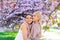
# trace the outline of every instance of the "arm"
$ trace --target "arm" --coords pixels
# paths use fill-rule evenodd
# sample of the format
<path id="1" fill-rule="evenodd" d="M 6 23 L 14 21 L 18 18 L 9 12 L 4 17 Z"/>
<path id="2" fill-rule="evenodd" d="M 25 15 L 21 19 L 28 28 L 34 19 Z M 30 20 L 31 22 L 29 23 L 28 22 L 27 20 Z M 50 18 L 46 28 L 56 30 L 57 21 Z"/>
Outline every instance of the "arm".
<path id="1" fill-rule="evenodd" d="M 42 33 L 41 29 L 42 30 L 41 26 L 40 25 L 40 30 L 38 34 L 38 35 L 41 39 Z"/>
<path id="2" fill-rule="evenodd" d="M 29 38 L 31 38 L 32 40 L 34 32 L 34 27 L 32 27 L 31 32 L 29 36 Z"/>
<path id="3" fill-rule="evenodd" d="M 42 34 L 41 36 L 41 29 L 40 27 L 39 37 L 41 38 Z"/>
<path id="4" fill-rule="evenodd" d="M 22 25 L 21 28 L 24 40 L 30 40 L 27 36 L 27 29 L 25 25 Z"/>

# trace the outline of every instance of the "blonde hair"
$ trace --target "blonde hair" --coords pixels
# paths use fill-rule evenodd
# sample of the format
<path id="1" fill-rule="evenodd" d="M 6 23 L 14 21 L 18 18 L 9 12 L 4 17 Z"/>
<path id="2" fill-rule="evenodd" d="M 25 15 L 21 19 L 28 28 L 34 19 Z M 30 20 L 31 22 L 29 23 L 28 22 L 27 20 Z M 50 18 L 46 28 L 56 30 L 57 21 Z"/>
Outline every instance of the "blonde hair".
<path id="1" fill-rule="evenodd" d="M 41 22 L 42 17 L 42 15 L 41 17 L 42 12 L 38 11 L 37 11 L 32 14 L 36 14 L 39 19 L 39 23 L 41 27 L 39 28 L 41 28 L 40 31 L 41 31 L 40 36 L 42 36 L 42 20 Z"/>
<path id="2" fill-rule="evenodd" d="M 36 14 L 39 19 L 39 24 L 41 21 L 41 13 L 43 12 L 37 11 L 32 14 Z"/>

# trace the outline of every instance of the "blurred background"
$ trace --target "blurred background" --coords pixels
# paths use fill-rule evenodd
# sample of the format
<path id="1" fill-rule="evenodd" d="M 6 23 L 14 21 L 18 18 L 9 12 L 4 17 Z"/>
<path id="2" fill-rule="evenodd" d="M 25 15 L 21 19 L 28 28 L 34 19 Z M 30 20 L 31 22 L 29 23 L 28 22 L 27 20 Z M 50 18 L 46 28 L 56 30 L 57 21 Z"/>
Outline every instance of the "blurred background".
<path id="1" fill-rule="evenodd" d="M 60 40 L 60 0 L 0 0 L 0 40 L 14 40 L 14 38 L 15 38 L 17 34 L 21 24 L 23 23 L 25 18 L 24 17 L 28 14 L 33 14 L 33 12 L 38 11 L 42 12 L 41 13 L 42 22 L 41 20 L 42 30 L 42 38 L 41 36 L 40 40 Z"/>

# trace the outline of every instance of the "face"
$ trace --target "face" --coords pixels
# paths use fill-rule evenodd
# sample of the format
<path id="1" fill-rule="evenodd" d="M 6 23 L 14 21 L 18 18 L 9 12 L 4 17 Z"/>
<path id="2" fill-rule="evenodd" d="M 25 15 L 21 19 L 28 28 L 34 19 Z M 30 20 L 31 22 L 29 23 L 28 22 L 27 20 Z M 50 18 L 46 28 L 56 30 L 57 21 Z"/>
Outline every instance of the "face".
<path id="1" fill-rule="evenodd" d="M 32 16 L 31 15 L 27 15 L 26 17 L 26 21 L 29 25 L 32 21 Z"/>
<path id="2" fill-rule="evenodd" d="M 34 13 L 33 16 L 33 20 L 34 22 L 39 20 L 38 16 L 36 16 L 38 15 Z"/>

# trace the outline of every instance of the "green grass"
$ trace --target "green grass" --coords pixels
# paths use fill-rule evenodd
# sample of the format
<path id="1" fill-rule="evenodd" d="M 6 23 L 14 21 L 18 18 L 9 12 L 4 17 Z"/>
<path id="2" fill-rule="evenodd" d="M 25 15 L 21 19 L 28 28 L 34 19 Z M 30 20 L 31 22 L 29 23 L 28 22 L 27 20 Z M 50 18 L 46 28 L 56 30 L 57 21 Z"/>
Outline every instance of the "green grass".
<path id="1" fill-rule="evenodd" d="M 0 40 L 14 40 L 17 34 L 17 32 L 0 32 Z"/>

